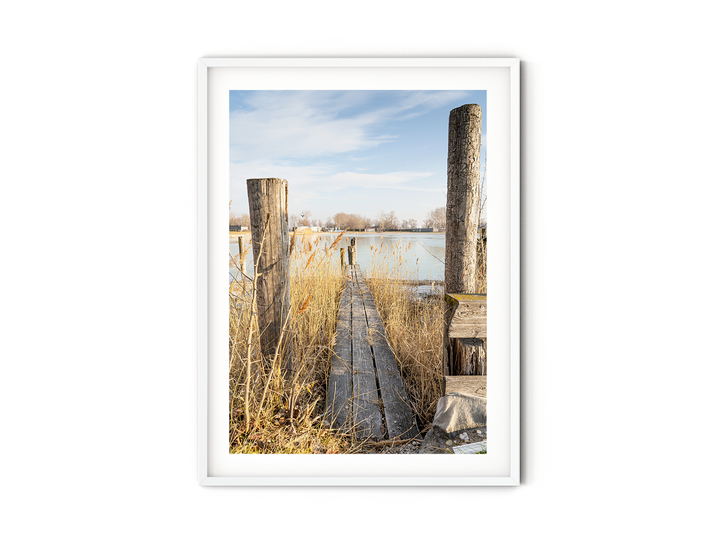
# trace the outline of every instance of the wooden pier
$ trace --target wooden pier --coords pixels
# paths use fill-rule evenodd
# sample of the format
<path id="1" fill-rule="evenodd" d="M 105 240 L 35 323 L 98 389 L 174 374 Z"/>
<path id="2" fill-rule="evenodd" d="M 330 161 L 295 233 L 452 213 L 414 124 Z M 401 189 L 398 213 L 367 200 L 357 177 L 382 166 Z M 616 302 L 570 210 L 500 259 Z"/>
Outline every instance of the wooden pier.
<path id="1" fill-rule="evenodd" d="M 339 309 L 337 331 L 329 380 L 326 410 L 332 427 L 348 430 L 354 429 L 357 437 L 365 439 L 408 439 L 418 435 L 419 431 L 403 385 L 395 357 L 388 343 L 383 324 L 376 306 L 358 264 L 345 266 L 346 285 L 341 297 Z"/>

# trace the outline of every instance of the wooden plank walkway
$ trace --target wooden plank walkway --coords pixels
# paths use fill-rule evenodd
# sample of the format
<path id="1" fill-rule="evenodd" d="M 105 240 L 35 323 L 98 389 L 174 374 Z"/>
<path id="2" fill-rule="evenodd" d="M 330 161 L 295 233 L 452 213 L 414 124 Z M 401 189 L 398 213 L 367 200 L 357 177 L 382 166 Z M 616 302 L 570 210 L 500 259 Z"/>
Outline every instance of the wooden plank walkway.
<path id="1" fill-rule="evenodd" d="M 408 400 L 394 355 L 388 343 L 383 324 L 376 306 L 358 265 L 346 265 L 346 285 L 341 297 L 338 318 L 337 332 L 329 381 L 326 408 L 332 427 L 348 430 L 354 427 L 358 437 L 379 440 L 386 437 L 403 439 L 415 437 L 419 434 L 414 415 Z"/>

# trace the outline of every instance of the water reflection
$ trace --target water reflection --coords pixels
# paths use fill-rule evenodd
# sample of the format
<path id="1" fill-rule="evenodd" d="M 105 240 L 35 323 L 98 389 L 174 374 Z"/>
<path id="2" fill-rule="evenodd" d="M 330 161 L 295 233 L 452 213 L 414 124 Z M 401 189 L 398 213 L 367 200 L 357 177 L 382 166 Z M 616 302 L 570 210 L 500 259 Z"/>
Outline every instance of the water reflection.
<path id="1" fill-rule="evenodd" d="M 444 280 L 445 233 L 389 233 L 367 234 L 346 233 L 338 244 L 338 248 L 348 247 L 352 238 L 356 239 L 358 263 L 364 272 L 368 272 L 371 264 L 373 252 L 375 252 L 375 263 L 384 268 L 393 269 L 399 264 L 399 276 L 403 279 L 416 280 Z M 314 241 L 317 236 L 321 238 L 321 250 L 323 245 L 330 246 L 338 236 L 335 234 L 316 234 L 304 236 L 305 241 Z M 253 260 L 252 251 L 248 250 L 246 264 L 248 276 L 253 274 Z M 235 257 L 238 253 L 237 240 L 230 239 L 230 254 Z M 244 235 L 245 245 L 250 246 L 250 235 Z M 235 269 L 230 268 L 230 281 Z M 296 242 L 301 242 L 303 237 L 297 236 Z M 339 258 L 339 248 L 334 254 Z"/>

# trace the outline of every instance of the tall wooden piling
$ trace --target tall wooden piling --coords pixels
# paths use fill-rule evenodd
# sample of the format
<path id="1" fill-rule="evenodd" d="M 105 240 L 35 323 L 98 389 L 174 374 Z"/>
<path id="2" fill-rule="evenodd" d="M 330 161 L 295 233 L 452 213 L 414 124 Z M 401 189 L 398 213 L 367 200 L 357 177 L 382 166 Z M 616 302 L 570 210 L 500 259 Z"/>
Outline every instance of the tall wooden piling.
<path id="1" fill-rule="evenodd" d="M 449 137 L 448 142 L 446 225 L 445 292 L 449 294 L 476 294 L 477 244 L 480 196 L 480 179 L 481 107 L 476 104 L 468 104 L 452 110 L 449 119 Z M 446 308 L 445 317 L 443 375 L 478 375 L 484 369 L 485 351 L 485 341 L 476 339 L 452 338 L 447 335 L 454 308 L 449 303 Z"/>
<path id="2" fill-rule="evenodd" d="M 291 340 L 288 332 L 282 337 L 284 324 L 289 329 L 288 317 L 290 310 L 289 270 L 288 181 L 279 178 L 247 179 L 253 254 L 256 267 L 258 327 L 262 354 L 269 363 L 274 356 L 279 342 L 282 336 L 281 365 L 287 375 L 292 372 L 291 349 Z"/>
<path id="3" fill-rule="evenodd" d="M 341 269 L 344 269 L 346 265 L 346 248 L 340 248 L 340 253 Z"/>

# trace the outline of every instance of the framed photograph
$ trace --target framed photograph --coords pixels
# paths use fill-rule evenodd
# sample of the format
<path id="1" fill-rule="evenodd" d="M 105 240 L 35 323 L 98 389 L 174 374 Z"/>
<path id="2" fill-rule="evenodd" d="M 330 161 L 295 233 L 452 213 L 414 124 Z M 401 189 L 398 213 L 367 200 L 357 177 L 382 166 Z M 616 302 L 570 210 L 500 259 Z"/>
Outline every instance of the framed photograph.
<path id="1" fill-rule="evenodd" d="M 520 484 L 519 181 L 519 59 L 460 58 L 202 58 L 198 64 L 198 476 L 199 485 L 516 485 Z"/>

